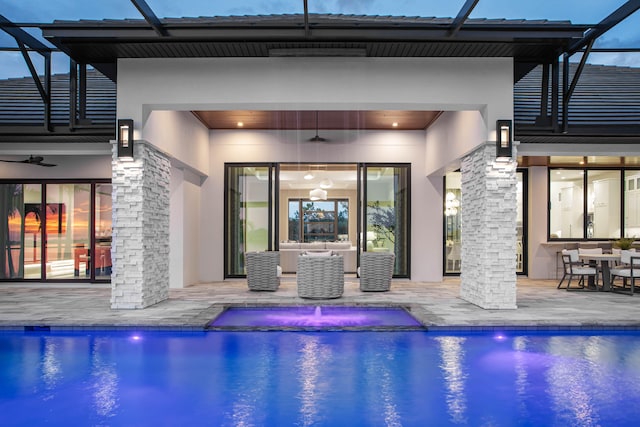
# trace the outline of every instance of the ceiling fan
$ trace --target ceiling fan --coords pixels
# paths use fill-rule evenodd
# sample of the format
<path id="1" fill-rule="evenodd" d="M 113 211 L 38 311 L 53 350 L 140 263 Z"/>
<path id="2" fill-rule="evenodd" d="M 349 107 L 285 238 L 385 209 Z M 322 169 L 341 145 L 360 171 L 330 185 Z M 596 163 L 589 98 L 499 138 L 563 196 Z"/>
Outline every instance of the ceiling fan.
<path id="1" fill-rule="evenodd" d="M 316 111 L 316 118 L 315 122 L 316 126 L 316 131 L 315 136 L 309 139 L 310 142 L 325 142 L 330 141 L 327 139 L 319 136 L 318 127 L 318 111 Z"/>
<path id="2" fill-rule="evenodd" d="M 0 159 L 1 162 L 16 163 L 32 164 L 34 165 L 48 167 L 52 167 L 56 166 L 56 164 L 46 163 L 43 162 L 43 157 L 41 156 L 29 156 L 29 158 L 24 160 L 6 160 Z"/>

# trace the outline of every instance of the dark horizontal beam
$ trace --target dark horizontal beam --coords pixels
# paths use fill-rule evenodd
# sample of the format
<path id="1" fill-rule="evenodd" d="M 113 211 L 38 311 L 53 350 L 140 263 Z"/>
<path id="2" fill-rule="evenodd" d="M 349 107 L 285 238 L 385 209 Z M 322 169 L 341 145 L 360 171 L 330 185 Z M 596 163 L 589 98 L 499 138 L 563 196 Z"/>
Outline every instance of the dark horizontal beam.
<path id="1" fill-rule="evenodd" d="M 171 32 L 171 36 L 161 39 L 168 42 L 195 41 L 255 41 L 259 42 L 282 41 L 393 41 L 401 40 L 409 42 L 422 41 L 435 41 L 450 42 L 448 27 L 434 27 L 430 28 L 413 26 L 404 28 L 344 28 L 313 27 L 311 37 L 306 37 L 304 27 L 265 27 L 261 28 L 249 27 L 200 27 L 186 26 L 174 27 L 164 26 Z M 458 33 L 455 41 L 492 42 L 492 41 L 507 42 L 516 44 L 548 40 L 557 44 L 565 40 L 582 36 L 583 29 L 578 27 L 564 28 L 546 28 L 542 26 L 524 28 L 520 27 L 497 27 L 485 28 L 478 26 L 469 27 L 465 26 Z M 134 25 L 121 25 L 117 27 L 97 27 L 49 26 L 43 27 L 43 33 L 47 39 L 65 39 L 66 44 L 72 43 L 74 39 L 86 39 L 99 44 L 106 40 L 112 43 L 129 42 L 157 41 L 157 35 L 146 26 Z"/>
<path id="2" fill-rule="evenodd" d="M 636 53 L 640 52 L 640 48 L 592 48 L 590 53 Z M 586 51 L 582 50 L 578 52 L 576 53 L 583 53 Z"/>
<path id="3" fill-rule="evenodd" d="M 53 126 L 51 131 L 45 131 L 39 132 L 39 125 L 4 125 L 0 124 L 0 134 L 9 135 L 41 134 L 80 135 L 80 134 L 89 135 L 97 135 L 109 133 L 113 136 L 111 132 L 115 129 L 115 125 L 92 125 L 78 126 L 78 130 L 74 131 L 69 131 L 68 125 Z"/>
<path id="4" fill-rule="evenodd" d="M 4 51 L 9 52 L 21 52 L 21 49 L 16 47 L 0 47 L 0 52 Z M 61 50 L 57 48 L 51 48 L 50 51 L 53 52 L 61 52 Z M 34 49 L 28 48 L 25 50 L 30 51 L 37 51 Z"/>

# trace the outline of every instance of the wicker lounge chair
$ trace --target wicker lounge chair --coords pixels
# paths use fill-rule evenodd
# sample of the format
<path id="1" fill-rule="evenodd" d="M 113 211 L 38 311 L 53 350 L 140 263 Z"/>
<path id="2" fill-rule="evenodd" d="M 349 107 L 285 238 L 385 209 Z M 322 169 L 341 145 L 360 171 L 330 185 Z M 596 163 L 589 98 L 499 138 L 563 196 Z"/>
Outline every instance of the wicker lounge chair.
<path id="1" fill-rule="evenodd" d="M 392 252 L 362 252 L 360 261 L 361 263 L 359 270 L 360 282 L 360 290 L 365 292 L 372 291 L 389 291 L 394 268 L 395 256 Z"/>
<path id="2" fill-rule="evenodd" d="M 278 251 L 272 251 L 268 252 L 249 252 L 245 254 L 247 278 L 247 283 L 250 290 L 255 291 L 274 291 L 278 289 L 280 282 L 281 270 L 279 265 L 280 255 Z"/>
<path id="3" fill-rule="evenodd" d="M 298 255 L 297 280 L 298 296 L 302 298 L 323 299 L 334 298 L 338 298 L 342 296 L 344 289 L 344 260 L 342 255 L 320 256 Z"/>

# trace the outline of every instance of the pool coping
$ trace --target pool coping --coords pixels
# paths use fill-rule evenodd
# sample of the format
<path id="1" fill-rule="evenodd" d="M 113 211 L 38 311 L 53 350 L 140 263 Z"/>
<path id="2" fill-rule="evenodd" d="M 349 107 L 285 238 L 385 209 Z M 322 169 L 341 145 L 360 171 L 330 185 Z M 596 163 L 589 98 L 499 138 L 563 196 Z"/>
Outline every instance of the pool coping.
<path id="1" fill-rule="evenodd" d="M 106 319 L 102 322 L 70 323 L 63 321 L 17 322 L 10 324 L 0 324 L 0 333 L 7 332 L 108 331 L 132 331 L 201 332 L 239 331 L 380 331 L 413 331 L 458 333 L 507 331 L 511 332 L 556 331 L 640 331 L 640 321 L 634 321 L 624 324 L 604 322 L 582 323 L 551 323 L 537 322 L 468 324 L 443 324 L 441 319 L 422 304 L 412 303 L 394 303 L 321 300 L 312 300 L 299 302 L 227 302 L 213 303 L 182 324 L 163 324 L 160 320 L 136 322 L 129 318 L 127 322 L 112 322 Z M 240 327 L 210 328 L 209 324 L 215 320 L 227 307 L 300 307 L 319 306 L 372 307 L 403 307 L 424 327 L 348 327 L 332 328 L 298 327 L 291 328 L 287 327 L 270 328 L 260 327 Z"/>

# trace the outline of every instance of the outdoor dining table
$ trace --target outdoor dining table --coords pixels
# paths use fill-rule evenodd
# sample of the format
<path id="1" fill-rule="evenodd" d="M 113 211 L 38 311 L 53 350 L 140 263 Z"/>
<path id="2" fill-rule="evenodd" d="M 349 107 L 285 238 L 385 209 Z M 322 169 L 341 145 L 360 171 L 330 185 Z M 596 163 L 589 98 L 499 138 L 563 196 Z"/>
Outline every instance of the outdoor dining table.
<path id="1" fill-rule="evenodd" d="M 610 261 L 620 261 L 620 254 L 584 254 L 579 254 L 579 258 L 582 260 L 586 260 L 592 263 L 599 263 L 601 268 L 602 276 L 602 291 L 611 291 L 611 284 Z M 589 285 L 590 287 L 594 285 L 592 282 L 592 278 L 589 278 Z"/>

